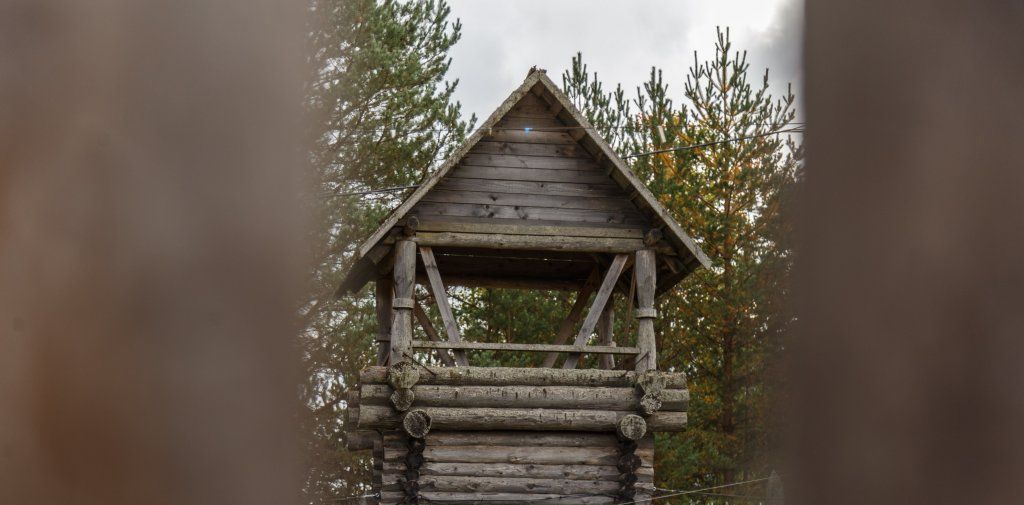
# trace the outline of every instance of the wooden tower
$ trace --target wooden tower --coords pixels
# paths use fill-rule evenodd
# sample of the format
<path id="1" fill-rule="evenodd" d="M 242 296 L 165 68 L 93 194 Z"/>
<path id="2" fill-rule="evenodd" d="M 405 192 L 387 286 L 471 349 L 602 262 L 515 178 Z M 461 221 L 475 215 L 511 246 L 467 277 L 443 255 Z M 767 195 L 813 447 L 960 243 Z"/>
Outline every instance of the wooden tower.
<path id="1" fill-rule="evenodd" d="M 688 393 L 682 373 L 658 372 L 654 328 L 654 299 L 709 260 L 542 70 L 532 70 L 525 80 L 437 172 L 414 191 L 357 250 L 357 261 L 338 292 L 353 292 L 374 280 L 380 327 L 378 365 L 362 370 L 357 394 L 350 397 L 350 418 L 361 431 L 349 433 L 349 447 L 374 449 L 374 488 L 382 503 L 597 504 L 646 500 L 653 491 L 653 431 L 680 431 L 685 425 Z M 578 291 L 576 302 L 548 344 L 466 342 L 462 338 L 446 294 L 446 286 L 459 286 Z M 546 353 L 542 368 L 473 367 L 471 350 Z M 637 321 L 637 332 L 618 343 L 612 333 L 615 296 Z M 443 320 L 443 331 L 435 330 L 414 293 L 417 282 L 429 289 Z M 428 367 L 413 360 L 414 351 L 433 352 L 444 366 Z M 576 369 L 582 355 L 598 355 L 599 369 Z M 428 339 L 414 339 L 414 324 L 421 325 Z"/>

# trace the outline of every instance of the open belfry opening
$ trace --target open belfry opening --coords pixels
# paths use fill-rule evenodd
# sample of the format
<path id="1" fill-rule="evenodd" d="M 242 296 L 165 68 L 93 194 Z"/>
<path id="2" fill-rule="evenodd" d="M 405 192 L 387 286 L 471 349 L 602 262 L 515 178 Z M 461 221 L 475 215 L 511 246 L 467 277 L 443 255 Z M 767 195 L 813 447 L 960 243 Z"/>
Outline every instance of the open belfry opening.
<path id="1" fill-rule="evenodd" d="M 699 267 L 710 265 L 706 256 L 542 70 L 531 70 L 526 79 L 438 170 L 393 211 L 358 249 L 356 262 L 339 289 L 339 297 L 375 282 L 378 322 L 378 364 L 364 369 L 349 403 L 350 421 L 359 428 L 347 436 L 350 449 L 373 449 L 374 491 L 381 504 L 452 503 L 613 504 L 649 501 L 654 489 L 654 433 L 684 430 L 689 394 L 683 373 L 659 371 L 655 338 L 655 299 Z M 577 300 L 545 344 L 466 342 L 445 291 L 452 286 L 575 291 Z M 473 366 L 472 350 L 543 354 L 541 368 L 513 368 Z M 431 294 L 444 325 L 436 329 L 415 294 L 417 283 Z M 613 335 L 614 317 L 636 317 L 635 335 Z M 441 366 L 429 366 L 416 359 L 416 353 L 431 353 Z M 597 369 L 580 369 L 582 356 L 596 356 Z M 420 325 L 428 339 L 414 339 L 414 325 Z"/>

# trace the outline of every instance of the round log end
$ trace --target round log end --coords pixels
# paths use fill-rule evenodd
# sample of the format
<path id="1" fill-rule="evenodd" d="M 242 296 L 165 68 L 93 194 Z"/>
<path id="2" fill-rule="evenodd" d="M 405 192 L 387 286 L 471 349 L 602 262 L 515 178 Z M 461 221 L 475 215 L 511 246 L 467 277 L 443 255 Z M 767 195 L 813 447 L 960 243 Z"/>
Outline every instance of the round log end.
<path id="1" fill-rule="evenodd" d="M 655 395 L 649 394 L 644 394 L 639 403 L 639 409 L 644 416 L 650 416 L 662 408 L 662 401 Z"/>
<path id="2" fill-rule="evenodd" d="M 420 376 L 419 371 L 414 364 L 406 361 L 401 361 L 392 366 L 388 370 L 387 377 L 389 385 L 396 390 L 401 389 L 408 389 L 413 387 L 418 381 Z"/>
<path id="3" fill-rule="evenodd" d="M 640 416 L 633 414 L 628 414 L 621 419 L 618 424 L 617 431 L 618 436 L 624 439 L 635 441 L 640 439 L 646 434 L 647 426 L 646 421 Z"/>
<path id="4" fill-rule="evenodd" d="M 423 410 L 414 410 L 409 412 L 404 416 L 403 423 L 404 431 L 410 436 L 414 438 L 423 438 L 429 433 L 431 425 L 431 420 L 429 415 Z"/>
<path id="5" fill-rule="evenodd" d="M 390 396 L 390 401 L 396 410 L 400 412 L 406 411 L 410 409 L 415 399 L 415 393 L 410 389 L 396 389 Z"/>

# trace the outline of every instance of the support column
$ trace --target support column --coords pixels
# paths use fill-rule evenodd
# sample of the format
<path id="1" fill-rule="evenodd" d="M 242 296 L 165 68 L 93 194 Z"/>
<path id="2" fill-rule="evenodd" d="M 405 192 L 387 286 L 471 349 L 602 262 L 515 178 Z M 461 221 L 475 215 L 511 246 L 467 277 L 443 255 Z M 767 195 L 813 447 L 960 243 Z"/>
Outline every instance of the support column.
<path id="1" fill-rule="evenodd" d="M 377 339 L 378 347 L 377 361 L 379 365 L 385 366 L 389 364 L 391 334 L 391 330 L 393 319 L 392 302 L 393 296 L 393 282 L 391 277 L 382 277 L 377 279 L 375 286 L 376 302 L 375 308 L 378 325 Z"/>
<path id="2" fill-rule="evenodd" d="M 416 266 L 416 245 L 412 240 L 402 239 L 395 243 L 395 258 L 393 272 L 394 285 L 393 290 L 394 295 L 392 306 L 394 316 L 391 329 L 390 354 L 390 363 L 393 365 L 408 358 L 413 353 L 411 349 L 414 299 L 415 274 Z"/>
<path id="3" fill-rule="evenodd" d="M 653 370 L 657 369 L 657 356 L 654 327 L 654 320 L 656 313 L 654 306 L 654 299 L 656 284 L 656 257 L 653 249 L 637 250 L 635 264 L 637 305 L 636 316 L 638 320 L 637 346 L 639 351 L 636 361 L 635 370 L 640 371 Z"/>

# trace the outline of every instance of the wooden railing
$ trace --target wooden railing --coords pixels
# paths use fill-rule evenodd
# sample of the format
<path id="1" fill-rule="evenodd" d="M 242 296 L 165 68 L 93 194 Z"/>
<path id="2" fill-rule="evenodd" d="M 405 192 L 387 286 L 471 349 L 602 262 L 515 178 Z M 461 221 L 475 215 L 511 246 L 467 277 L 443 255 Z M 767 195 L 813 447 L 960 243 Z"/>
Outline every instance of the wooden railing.
<path id="1" fill-rule="evenodd" d="M 641 352 L 635 347 L 600 346 L 582 345 L 534 344 L 520 343 L 495 343 L 439 341 L 413 340 L 411 346 L 415 349 L 441 349 L 464 350 L 487 350 L 533 352 L 544 352 L 591 354 L 637 355 Z"/>

